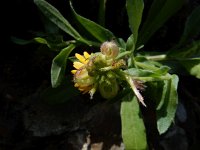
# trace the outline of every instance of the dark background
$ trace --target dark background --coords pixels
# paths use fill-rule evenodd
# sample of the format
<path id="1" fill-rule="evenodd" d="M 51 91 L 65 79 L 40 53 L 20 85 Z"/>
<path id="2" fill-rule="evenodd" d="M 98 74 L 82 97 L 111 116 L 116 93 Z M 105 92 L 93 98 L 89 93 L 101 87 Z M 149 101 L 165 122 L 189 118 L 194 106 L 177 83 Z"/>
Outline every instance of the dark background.
<path id="1" fill-rule="evenodd" d="M 51 52 L 38 49 L 39 44 L 17 45 L 11 39 L 12 36 L 24 39 L 29 40 L 35 37 L 35 33 L 39 31 L 44 31 L 44 27 L 38 9 L 32 0 L 12 0 L 1 2 L 1 43 L 0 66 L 0 150 L 22 150 L 41 149 L 45 150 L 80 149 L 88 134 L 92 135 L 93 142 L 105 141 L 105 145 L 104 149 L 106 149 L 114 143 L 119 144 L 121 139 L 120 132 L 120 123 L 119 114 L 114 114 L 110 109 L 118 110 L 118 105 L 114 106 L 106 106 L 102 104 L 96 106 L 92 109 L 95 113 L 90 110 L 89 106 L 92 105 L 85 102 L 79 97 L 75 98 L 79 100 L 79 103 L 73 101 L 64 108 L 60 106 L 44 106 L 45 104 L 41 104 L 38 97 L 39 93 L 50 85 L 50 74 L 51 62 L 55 54 Z M 157 133 L 152 133 L 153 130 L 148 132 L 150 145 L 156 149 L 178 149 L 183 150 L 183 146 L 187 149 L 196 149 L 200 148 L 199 142 L 200 140 L 199 132 L 200 118 L 200 81 L 190 76 L 180 75 L 179 92 L 179 96 L 181 104 L 179 113 L 186 117 L 186 121 L 182 122 L 179 119 L 171 130 L 163 136 L 158 136 Z M 189 0 L 183 8 L 164 25 L 152 38 L 145 47 L 150 50 L 167 50 L 172 45 L 177 42 L 182 32 L 187 15 L 193 10 L 193 8 L 200 4 L 200 0 Z M 125 2 L 120 0 L 108 0 L 106 23 L 106 27 L 112 31 L 117 37 L 121 37 L 126 40 L 130 33 L 128 25 L 125 7 Z M 73 1 L 74 7 L 81 15 L 94 21 L 97 21 L 98 0 L 89 0 L 85 1 L 81 0 Z M 59 10 L 67 18 L 73 23 L 70 13 L 69 5 L 67 0 L 54 1 L 48 1 Z M 74 114 L 84 125 L 80 124 L 75 128 L 76 121 L 72 119 L 71 123 L 63 122 L 64 118 L 70 117 L 74 118 Z M 75 110 L 83 107 L 79 113 L 71 111 L 69 105 L 73 105 Z M 150 5 L 150 1 L 145 1 L 147 9 Z M 87 112 L 86 117 L 81 116 L 82 112 Z M 49 123 L 49 116 L 53 116 L 51 121 Z M 48 127 L 49 125 L 55 123 L 54 126 Z M 61 128 L 58 132 L 55 128 Z M 90 116 L 91 112 L 95 115 Z M 143 113 L 152 113 L 147 111 Z M 104 114 L 103 117 L 98 114 Z M 151 124 L 151 120 L 147 124 Z"/>

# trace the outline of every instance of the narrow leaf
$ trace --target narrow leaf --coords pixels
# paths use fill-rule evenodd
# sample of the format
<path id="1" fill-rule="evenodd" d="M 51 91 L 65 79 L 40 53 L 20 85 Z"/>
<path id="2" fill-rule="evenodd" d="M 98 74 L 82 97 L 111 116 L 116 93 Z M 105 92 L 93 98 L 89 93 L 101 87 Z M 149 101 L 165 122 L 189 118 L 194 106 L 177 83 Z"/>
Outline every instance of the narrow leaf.
<path id="1" fill-rule="evenodd" d="M 129 25 L 134 37 L 133 40 L 134 38 L 134 44 L 136 45 L 138 34 L 139 27 L 142 19 L 143 10 L 144 6 L 143 0 L 127 0 L 126 3 L 128 17 L 129 23 Z"/>
<path id="2" fill-rule="evenodd" d="M 65 74 L 65 72 L 67 60 L 68 57 L 71 52 L 75 47 L 75 45 L 71 44 L 69 46 L 61 50 L 61 51 L 53 60 L 51 68 L 51 79 L 52 87 L 54 88 L 59 86 Z"/>
<path id="3" fill-rule="evenodd" d="M 148 15 L 142 27 L 140 32 L 139 33 L 139 44 L 146 44 L 146 43 L 157 30 L 171 17 L 181 8 L 184 3 L 184 0 L 175 0 L 177 1 L 171 0 L 154 0 L 148 13 Z"/>
<path id="4" fill-rule="evenodd" d="M 162 90 L 162 95 L 160 103 L 157 108 L 158 109 L 156 113 L 157 113 L 157 127 L 160 134 L 161 134 L 165 133 L 170 126 L 174 120 L 176 110 L 178 101 L 177 87 L 178 85 L 178 76 L 174 75 L 171 75 L 171 80 L 165 81 L 164 82 L 164 87 L 162 88 L 167 88 L 167 90 L 165 89 Z"/>
<path id="5" fill-rule="evenodd" d="M 112 40 L 114 37 L 113 33 L 107 29 L 92 21 L 79 15 L 80 14 L 77 14 L 73 8 L 72 3 L 70 3 L 71 5 L 70 4 L 73 13 L 78 22 L 84 27 L 86 31 L 87 31 L 95 38 L 100 42 L 102 43 L 108 40 Z"/>
<path id="6" fill-rule="evenodd" d="M 81 38 L 81 36 L 79 34 L 70 24 L 62 15 L 56 8 L 44 0 L 34 0 L 34 2 L 45 16 L 49 19 L 61 29 L 68 34 L 74 38 L 77 39 Z"/>
<path id="7" fill-rule="evenodd" d="M 122 131 L 122 135 L 123 141 L 125 145 L 125 149 L 130 150 L 145 150 L 147 149 L 147 145 L 145 129 L 144 123 L 142 118 L 141 117 L 139 105 L 137 98 L 129 94 L 123 98 L 123 100 L 121 104 L 121 113 Z"/>

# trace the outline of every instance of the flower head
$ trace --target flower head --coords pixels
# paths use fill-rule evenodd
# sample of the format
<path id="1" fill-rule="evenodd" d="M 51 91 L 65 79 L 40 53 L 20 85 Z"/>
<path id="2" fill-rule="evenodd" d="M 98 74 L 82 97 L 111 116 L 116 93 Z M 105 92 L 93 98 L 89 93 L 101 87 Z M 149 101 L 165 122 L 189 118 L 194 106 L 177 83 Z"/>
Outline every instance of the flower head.
<path id="1" fill-rule="evenodd" d="M 100 49 L 102 54 L 106 55 L 107 57 L 114 58 L 118 55 L 119 51 L 119 48 L 115 42 L 113 41 L 109 42 L 111 41 L 106 41 L 108 42 L 104 42 L 101 46 Z"/>
<path id="2" fill-rule="evenodd" d="M 74 75 L 73 81 L 75 82 L 74 86 L 78 88 L 81 92 L 86 93 L 90 93 L 91 98 L 92 98 L 97 89 L 104 98 L 109 99 L 110 99 L 117 95 L 119 88 L 118 79 L 117 81 L 118 75 L 114 72 L 119 69 L 122 66 L 126 63 L 122 60 L 115 60 L 115 58 L 118 54 L 118 49 L 117 45 L 113 42 L 106 42 L 102 44 L 101 48 L 101 52 L 94 53 L 90 55 L 86 52 L 83 53 L 83 55 L 76 53 L 75 56 L 78 60 L 73 63 L 73 65 L 75 69 L 71 71 Z"/>
<path id="3" fill-rule="evenodd" d="M 77 59 L 78 60 L 74 62 L 73 65 L 76 70 L 71 70 L 72 74 L 74 74 L 74 81 L 75 85 L 74 86 L 78 88 L 78 89 L 84 93 L 91 92 L 89 91 L 93 89 L 94 82 L 94 78 L 88 75 L 88 71 L 86 70 L 86 66 L 89 60 L 90 56 L 87 52 L 84 52 L 83 55 L 81 55 L 77 53 L 76 52 L 75 56 Z"/>
<path id="4" fill-rule="evenodd" d="M 115 97 L 118 93 L 120 88 L 120 83 L 122 83 L 122 80 L 128 82 L 139 101 L 145 106 L 146 106 L 143 100 L 144 100 L 142 96 L 139 91 L 140 90 L 144 89 L 144 87 L 142 83 L 136 80 L 133 80 L 131 76 L 126 73 L 123 69 L 127 67 L 126 62 L 122 59 L 117 59 L 118 53 L 119 53 L 119 49 L 117 45 L 113 42 L 105 42 L 101 45 L 100 50 L 101 52 L 94 53 L 90 55 L 86 52 L 83 53 L 83 55 L 76 53 L 75 56 L 78 60 L 73 63 L 73 65 L 75 69 L 71 71 L 74 75 L 73 81 L 75 82 L 74 86 L 78 88 L 81 92 L 86 93 L 90 93 L 91 99 L 97 90 L 100 92 L 101 96 L 107 99 L 111 99 Z"/>

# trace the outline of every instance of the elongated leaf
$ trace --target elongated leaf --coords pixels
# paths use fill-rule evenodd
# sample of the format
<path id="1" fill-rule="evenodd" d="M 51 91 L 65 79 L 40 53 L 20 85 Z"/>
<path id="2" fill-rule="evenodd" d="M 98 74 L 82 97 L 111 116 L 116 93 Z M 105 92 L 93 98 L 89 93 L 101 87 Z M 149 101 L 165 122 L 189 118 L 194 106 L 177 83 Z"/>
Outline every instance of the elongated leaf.
<path id="1" fill-rule="evenodd" d="M 123 141 L 125 145 L 125 149 L 128 150 L 145 150 L 147 149 L 147 145 L 145 129 L 144 123 L 140 113 L 139 105 L 138 101 L 136 97 L 129 94 L 123 98 L 123 100 L 121 104 L 121 113 L 122 131 L 122 135 Z"/>
<path id="2" fill-rule="evenodd" d="M 184 0 L 154 0 L 150 9 L 148 13 L 148 15 L 142 27 L 140 32 L 139 33 L 139 44 L 145 44 L 158 29 L 171 17 L 181 8 L 184 3 Z"/>
<path id="3" fill-rule="evenodd" d="M 194 36 L 199 34 L 200 32 L 200 14 L 199 16 L 200 12 L 200 6 L 196 7 L 188 18 L 186 22 L 184 32 L 180 40 L 179 45 L 185 44 L 184 43 L 188 40 L 194 37 Z"/>
<path id="4" fill-rule="evenodd" d="M 66 67 L 67 59 L 72 50 L 75 48 L 75 45 L 72 44 L 67 47 L 61 50 L 61 51 L 53 60 L 51 68 L 51 79 L 52 87 L 54 88 L 59 86 L 64 76 Z"/>
<path id="5" fill-rule="evenodd" d="M 34 2 L 45 16 L 49 19 L 61 29 L 65 32 L 70 35 L 74 38 L 77 39 L 81 38 L 81 36 L 79 34 L 70 24 L 62 15 L 56 8 L 44 0 L 34 0 Z"/>
<path id="6" fill-rule="evenodd" d="M 143 10 L 144 6 L 143 0 L 127 0 L 126 3 L 128 17 L 129 23 L 130 28 L 133 34 L 134 40 L 134 45 L 136 45 L 138 34 L 139 27 L 142 19 Z"/>
<path id="7" fill-rule="evenodd" d="M 175 75 L 170 76 L 172 77 L 171 80 L 165 81 L 164 82 L 161 99 L 159 104 L 157 107 L 157 127 L 160 134 L 161 134 L 165 133 L 170 126 L 174 120 L 176 110 L 178 102 L 177 88 L 178 84 L 178 77 Z"/>
<path id="8" fill-rule="evenodd" d="M 101 43 L 106 41 L 108 40 L 112 40 L 114 37 L 113 33 L 107 29 L 106 29 L 98 24 L 88 19 L 83 17 L 76 13 L 72 6 L 72 2 L 71 4 L 70 2 L 71 5 L 70 5 L 74 15 L 77 20 L 85 29 L 86 30 Z"/>

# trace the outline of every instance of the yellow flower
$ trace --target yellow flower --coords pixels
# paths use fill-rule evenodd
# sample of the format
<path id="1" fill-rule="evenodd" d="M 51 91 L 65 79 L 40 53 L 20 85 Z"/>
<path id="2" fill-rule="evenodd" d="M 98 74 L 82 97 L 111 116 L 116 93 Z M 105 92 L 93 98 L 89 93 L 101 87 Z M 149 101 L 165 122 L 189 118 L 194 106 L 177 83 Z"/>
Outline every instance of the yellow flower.
<path id="1" fill-rule="evenodd" d="M 77 69 L 77 70 L 73 70 L 71 71 L 74 75 L 76 73 L 78 69 L 79 69 L 87 64 L 89 60 L 90 56 L 86 51 L 85 53 L 84 51 L 83 56 L 77 53 L 76 52 L 75 56 L 79 61 L 78 63 L 77 61 L 73 63 L 74 68 Z"/>
<path id="2" fill-rule="evenodd" d="M 88 75 L 88 70 L 87 72 L 86 66 L 89 61 L 90 55 L 86 52 L 84 52 L 83 55 L 81 55 L 77 53 L 76 52 L 75 56 L 78 60 L 73 63 L 73 65 L 76 70 L 71 70 L 72 74 L 74 74 L 74 84 L 75 82 L 74 86 L 78 88 L 81 92 L 85 93 L 90 92 L 93 88 L 94 82 L 94 78 Z"/>

